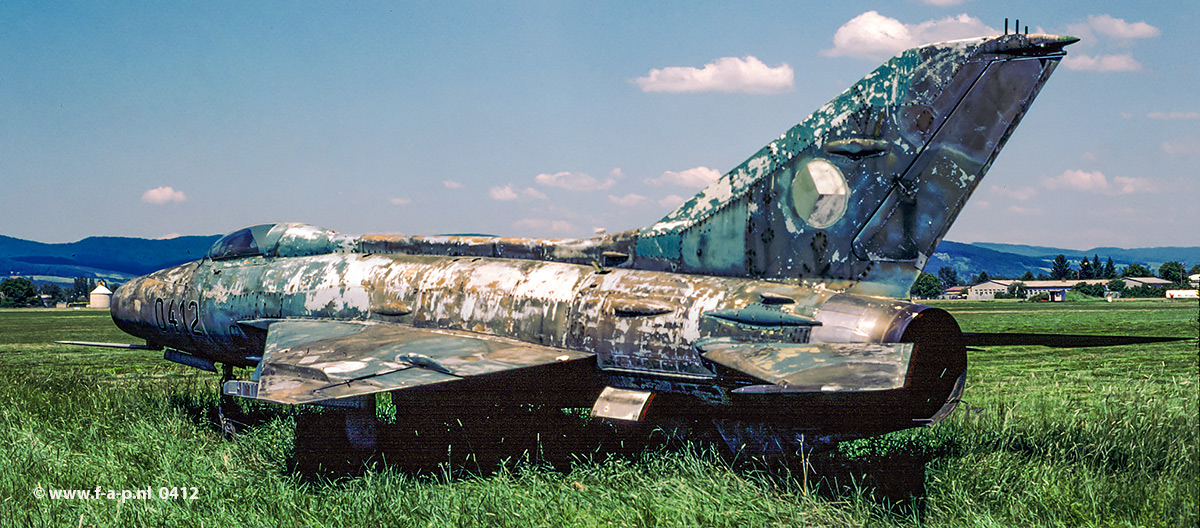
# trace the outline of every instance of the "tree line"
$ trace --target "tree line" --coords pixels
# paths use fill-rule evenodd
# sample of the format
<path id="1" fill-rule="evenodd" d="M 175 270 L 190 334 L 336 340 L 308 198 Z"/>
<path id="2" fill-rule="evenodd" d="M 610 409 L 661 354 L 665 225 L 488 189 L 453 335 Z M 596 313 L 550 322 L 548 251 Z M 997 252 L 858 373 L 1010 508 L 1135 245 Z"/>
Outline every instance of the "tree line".
<path id="1" fill-rule="evenodd" d="M 1166 288 L 1142 286 L 1128 287 L 1121 279 L 1131 277 L 1158 277 L 1172 283 L 1167 288 L 1189 288 L 1188 276 L 1200 273 L 1200 264 L 1193 265 L 1186 273 L 1184 262 L 1168 261 L 1159 266 L 1156 274 L 1143 264 L 1131 264 L 1118 270 L 1110 256 L 1103 265 L 1096 254 L 1091 259 L 1083 258 L 1076 269 L 1062 253 L 1052 260 L 1049 274 L 1043 272 L 1036 275 L 1028 270 L 1011 285 L 1006 297 L 1024 298 L 1024 282 L 1039 280 L 1079 280 L 1110 279 L 1106 284 L 1088 284 L 1082 282 L 1073 286 L 1074 290 L 1093 296 L 1103 296 L 1107 292 L 1118 292 L 1127 297 L 1163 297 Z M 909 293 L 913 296 L 925 298 L 936 297 L 948 288 L 978 284 L 992 280 L 1010 280 L 1010 277 L 991 276 L 984 270 L 963 282 L 954 269 L 948 266 L 942 266 L 935 275 L 921 272 Z"/>
<path id="2" fill-rule="evenodd" d="M 0 282 L 0 307 L 27 307 L 32 306 L 39 307 L 44 306 L 41 295 L 48 295 L 52 303 L 69 302 L 88 302 L 91 291 L 95 289 L 96 285 L 95 279 L 83 277 L 75 277 L 72 287 L 64 288 L 53 282 L 44 282 L 38 285 L 28 278 L 22 277 L 9 277 Z"/>

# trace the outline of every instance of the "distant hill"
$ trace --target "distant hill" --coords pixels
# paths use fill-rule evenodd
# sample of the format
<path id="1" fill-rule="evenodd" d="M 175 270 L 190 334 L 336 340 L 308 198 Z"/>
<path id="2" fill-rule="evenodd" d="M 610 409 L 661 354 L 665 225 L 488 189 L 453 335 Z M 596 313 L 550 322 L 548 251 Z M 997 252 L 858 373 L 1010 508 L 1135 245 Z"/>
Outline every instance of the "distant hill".
<path id="1" fill-rule="evenodd" d="M 1091 258 L 1097 255 L 1103 263 L 1109 257 L 1118 265 L 1141 264 L 1156 268 L 1164 262 L 1173 261 L 1183 262 L 1188 267 L 1200 263 L 1200 247 L 1181 247 L 1173 246 L 1126 249 L 1111 247 L 1099 247 L 1086 250 L 1074 250 L 1040 246 L 993 243 L 975 243 L 971 245 L 1008 253 L 1051 260 L 1060 253 L 1070 260 L 1076 261 L 1084 257 Z"/>
<path id="2" fill-rule="evenodd" d="M 89 237 L 74 243 L 48 244 L 0 235 L 0 276 L 20 275 L 43 281 L 70 283 L 74 278 L 80 276 L 117 282 L 189 261 L 196 260 L 203 256 L 219 236 L 187 236 L 168 239 L 148 239 L 124 237 Z"/>
<path id="3" fill-rule="evenodd" d="M 0 276 L 21 275 L 40 281 L 67 283 L 80 276 L 117 283 L 160 269 L 201 258 L 220 236 L 187 236 L 164 240 L 121 237 L 90 237 L 77 242 L 62 244 L 47 244 L 0 235 Z M 1027 271 L 1037 274 L 1049 272 L 1053 258 L 1060 253 L 1077 262 L 1080 258 L 1098 255 L 1102 263 L 1109 256 L 1120 266 L 1136 263 L 1156 268 L 1162 263 L 1171 260 L 1183 262 L 1187 268 L 1200 263 L 1200 247 L 1166 247 L 1127 249 L 1117 248 L 1096 248 L 1084 251 L 1038 246 L 990 243 L 967 244 L 944 240 L 927 262 L 925 270 L 933 274 L 943 266 L 950 266 L 964 280 L 983 271 L 993 276 L 1019 277 Z"/>
<path id="4" fill-rule="evenodd" d="M 1049 272 L 1051 266 L 1049 260 L 1043 258 L 1000 251 L 973 244 L 967 244 L 950 241 L 942 241 L 936 251 L 926 264 L 925 271 L 933 274 L 946 265 L 955 270 L 961 280 L 965 281 L 982 271 L 986 271 L 991 276 L 1000 276 L 1016 278 L 1029 271 L 1036 275 Z"/>

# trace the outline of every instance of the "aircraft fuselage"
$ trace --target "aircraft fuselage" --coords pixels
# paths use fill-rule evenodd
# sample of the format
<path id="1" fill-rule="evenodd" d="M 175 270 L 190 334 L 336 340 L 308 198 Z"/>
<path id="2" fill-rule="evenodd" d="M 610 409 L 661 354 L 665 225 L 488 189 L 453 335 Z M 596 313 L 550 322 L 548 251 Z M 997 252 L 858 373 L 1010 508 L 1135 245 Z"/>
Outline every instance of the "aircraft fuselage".
<path id="1" fill-rule="evenodd" d="M 820 284 L 798 284 L 586 266 L 566 263 L 496 258 L 337 253 L 303 257 L 210 259 L 166 269 L 124 284 L 113 296 L 112 313 L 119 327 L 135 336 L 214 362 L 254 367 L 262 358 L 266 327 L 279 319 L 370 321 L 444 330 L 457 330 L 595 354 L 594 385 L 653 391 L 667 396 L 659 404 L 675 406 L 671 414 L 728 415 L 798 427 L 824 422 L 822 430 L 842 429 L 828 418 L 854 412 L 844 428 L 871 433 L 923 424 L 944 407 L 965 367 L 965 354 L 953 337 L 958 328 L 943 311 L 903 301 L 839 293 Z M 854 396 L 817 390 L 769 393 L 753 391 L 765 382 L 721 367 L 701 357 L 696 343 L 721 337 L 744 343 L 911 343 L 915 336 L 927 340 L 917 344 L 910 370 L 938 368 L 940 383 Z M 595 399 L 594 387 L 581 387 L 582 397 Z M 827 380 L 832 385 L 855 380 Z"/>

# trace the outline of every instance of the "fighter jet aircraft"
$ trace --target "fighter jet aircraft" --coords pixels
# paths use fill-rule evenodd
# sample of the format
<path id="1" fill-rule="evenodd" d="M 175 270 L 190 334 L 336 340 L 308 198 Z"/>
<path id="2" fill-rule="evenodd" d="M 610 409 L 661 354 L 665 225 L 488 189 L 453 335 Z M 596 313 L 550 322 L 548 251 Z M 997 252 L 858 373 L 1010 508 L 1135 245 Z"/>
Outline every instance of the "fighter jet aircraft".
<path id="1" fill-rule="evenodd" d="M 730 447 L 756 454 L 786 453 L 938 422 L 953 410 L 964 390 L 969 342 L 1005 343 L 1004 335 L 964 335 L 947 311 L 906 301 L 916 277 L 1075 38 L 1049 35 L 1010 34 L 925 45 L 899 53 L 652 226 L 588 239 L 547 240 L 472 236 L 350 236 L 295 222 L 250 226 L 219 239 L 203 259 L 129 281 L 114 292 L 110 311 L 119 328 L 165 351 L 166 359 L 208 370 L 224 369 L 223 395 L 280 403 L 344 406 L 349 443 L 370 446 L 376 394 L 392 393 L 398 415 L 421 415 L 440 408 L 462 413 L 498 404 L 585 408 L 600 419 L 649 423 L 676 420 L 711 423 Z M 232 379 L 233 366 L 254 368 L 248 379 Z"/>

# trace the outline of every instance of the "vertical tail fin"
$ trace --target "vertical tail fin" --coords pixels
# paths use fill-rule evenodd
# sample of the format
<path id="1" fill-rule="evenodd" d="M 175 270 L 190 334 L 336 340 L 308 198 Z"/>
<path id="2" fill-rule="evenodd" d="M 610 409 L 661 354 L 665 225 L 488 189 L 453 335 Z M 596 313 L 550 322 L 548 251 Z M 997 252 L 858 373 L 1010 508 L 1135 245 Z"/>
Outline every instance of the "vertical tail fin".
<path id="1" fill-rule="evenodd" d="M 894 57 L 654 225 L 640 230 L 636 247 L 637 266 L 695 273 L 775 279 L 850 281 L 848 286 L 863 293 L 903 297 L 1051 73 L 1074 38 L 1042 35 L 1007 35 L 949 42 L 910 49 Z"/>

